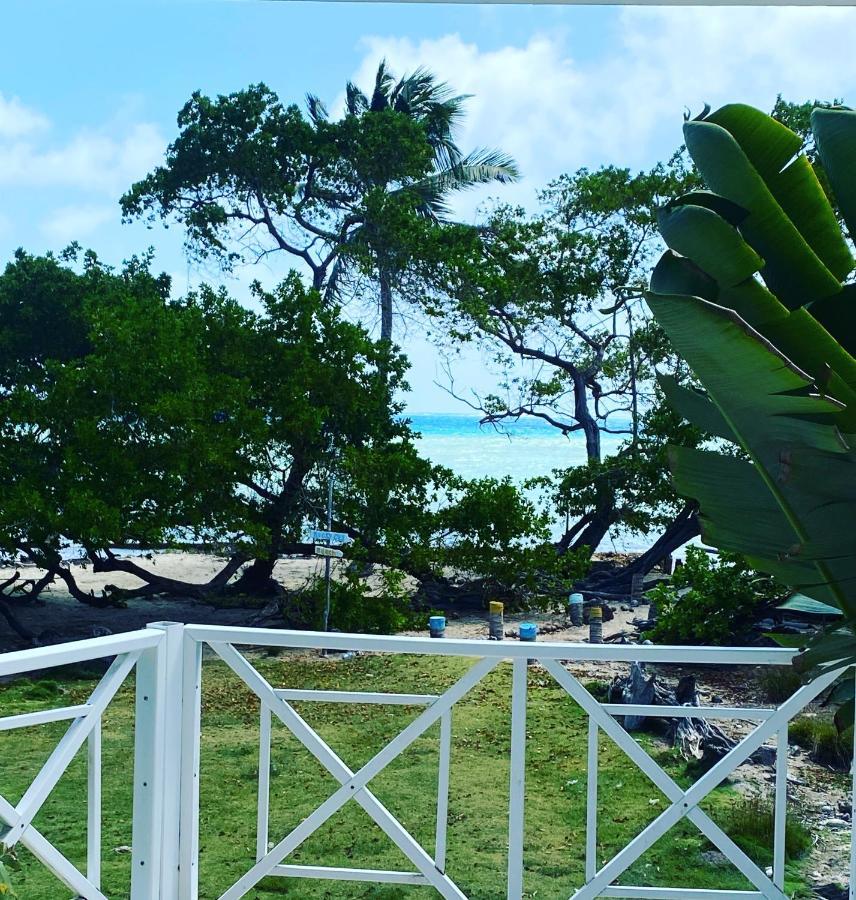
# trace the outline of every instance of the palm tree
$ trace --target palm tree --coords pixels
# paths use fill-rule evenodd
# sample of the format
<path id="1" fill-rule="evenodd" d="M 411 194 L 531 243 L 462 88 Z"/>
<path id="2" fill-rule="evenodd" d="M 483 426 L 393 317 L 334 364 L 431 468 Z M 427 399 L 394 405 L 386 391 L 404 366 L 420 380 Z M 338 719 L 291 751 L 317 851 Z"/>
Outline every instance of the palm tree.
<path id="1" fill-rule="evenodd" d="M 406 183 L 377 185 L 391 193 L 406 192 L 417 200 L 416 209 L 418 214 L 434 222 L 449 221 L 451 213 L 449 202 L 451 193 L 491 182 L 510 183 L 520 178 L 517 165 L 509 155 L 493 149 L 478 149 L 464 155 L 454 141 L 454 132 L 464 116 L 463 105 L 470 95 L 454 95 L 446 83 L 438 81 L 432 73 L 422 67 L 396 81 L 385 60 L 381 60 L 376 75 L 371 98 L 350 81 L 346 88 L 346 112 L 348 116 L 361 117 L 388 110 L 404 113 L 422 126 L 433 152 L 434 168 L 426 177 Z M 364 241 L 371 246 L 377 260 L 382 340 L 392 340 L 394 265 L 385 260 L 383 240 L 371 238 L 376 232 L 370 221 L 350 233 L 349 243 Z M 308 95 L 307 102 L 309 112 L 316 124 L 327 119 L 327 110 L 316 96 Z M 334 296 L 347 258 L 340 254 L 330 278 L 327 290 L 328 297 Z"/>

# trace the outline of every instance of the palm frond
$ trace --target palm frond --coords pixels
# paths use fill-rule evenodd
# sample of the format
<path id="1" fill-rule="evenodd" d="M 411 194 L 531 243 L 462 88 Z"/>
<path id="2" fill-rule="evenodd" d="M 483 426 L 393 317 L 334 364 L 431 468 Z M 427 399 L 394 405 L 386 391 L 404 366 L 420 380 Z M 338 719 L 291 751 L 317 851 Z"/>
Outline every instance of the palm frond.
<path id="1" fill-rule="evenodd" d="M 308 93 L 306 96 L 306 104 L 311 120 L 316 124 L 327 121 L 328 117 L 328 112 L 326 107 L 322 100 L 314 94 Z"/>
<path id="2" fill-rule="evenodd" d="M 480 149 L 471 153 L 453 165 L 438 170 L 417 182 L 401 189 L 415 194 L 420 198 L 420 214 L 437 221 L 446 220 L 451 212 L 448 201 L 448 197 L 450 193 L 493 182 L 510 183 L 519 179 L 520 175 L 517 165 L 511 157 L 497 150 Z"/>
<path id="3" fill-rule="evenodd" d="M 394 79 L 388 68 L 387 62 L 384 58 L 379 64 L 375 80 L 375 84 L 369 107 L 370 111 L 377 112 L 388 108 L 390 104 L 390 94 L 394 83 Z"/>
<path id="4" fill-rule="evenodd" d="M 356 116 L 362 115 L 368 108 L 369 104 L 368 99 L 358 86 L 349 80 L 346 86 L 346 110 L 349 115 Z"/>

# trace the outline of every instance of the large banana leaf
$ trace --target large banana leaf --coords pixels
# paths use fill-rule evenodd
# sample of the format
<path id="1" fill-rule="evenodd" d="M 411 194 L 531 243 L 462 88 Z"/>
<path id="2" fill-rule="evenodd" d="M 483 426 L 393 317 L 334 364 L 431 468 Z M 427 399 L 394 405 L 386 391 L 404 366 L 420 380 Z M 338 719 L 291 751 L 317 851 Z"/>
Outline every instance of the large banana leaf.
<path id="1" fill-rule="evenodd" d="M 856 336 L 856 288 L 844 283 L 855 262 L 831 204 L 808 160 L 798 154 L 801 139 L 764 113 L 736 104 L 685 125 L 686 144 L 711 193 L 695 192 L 671 203 L 660 212 L 660 229 L 669 248 L 652 275 L 648 303 L 678 352 L 684 356 L 706 391 L 689 391 L 666 379 L 660 383 L 677 411 L 721 440 L 707 451 L 672 448 L 671 462 L 677 489 L 699 502 L 703 536 L 713 545 L 745 554 L 758 567 L 813 598 L 842 608 L 848 624 L 834 629 L 802 658 L 806 666 L 824 666 L 856 661 L 856 543 L 851 534 L 856 511 Z M 853 233 L 856 221 L 856 113 L 848 110 L 816 110 L 813 121 L 820 157 L 839 200 L 838 208 Z"/>
<path id="2" fill-rule="evenodd" d="M 671 462 L 678 491 L 699 501 L 703 537 L 711 544 L 752 557 L 757 567 L 772 572 L 807 595 L 845 608 L 856 617 L 856 592 L 841 590 L 841 585 L 856 581 L 856 557 L 849 525 L 856 500 L 856 461 L 838 427 L 841 404 L 817 392 L 811 379 L 731 311 L 699 298 L 649 293 L 648 302 L 676 350 L 684 356 L 707 389 L 707 397 L 672 386 L 670 395 L 678 410 L 699 424 L 711 426 L 715 409 L 718 426 L 715 433 L 736 443 L 747 458 L 717 452 L 671 448 Z M 828 479 L 830 472 L 847 473 L 853 489 L 841 492 L 841 481 Z M 708 403 L 714 409 L 699 414 L 701 403 Z"/>

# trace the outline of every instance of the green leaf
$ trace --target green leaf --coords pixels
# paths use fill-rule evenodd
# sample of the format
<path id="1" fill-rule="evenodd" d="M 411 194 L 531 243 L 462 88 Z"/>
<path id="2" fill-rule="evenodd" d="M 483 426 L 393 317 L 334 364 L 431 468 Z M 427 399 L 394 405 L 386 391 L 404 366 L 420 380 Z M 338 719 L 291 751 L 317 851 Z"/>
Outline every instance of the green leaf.
<path id="1" fill-rule="evenodd" d="M 717 408 L 710 400 L 704 392 L 694 389 L 680 386 L 675 377 L 659 374 L 657 380 L 671 406 L 686 419 L 707 433 L 731 441 L 735 439 L 733 433 Z"/>
<path id="2" fill-rule="evenodd" d="M 848 109 L 831 109 L 817 108 L 812 112 L 811 121 L 820 158 L 833 190 L 836 201 L 852 238 L 856 240 L 856 167 L 854 167 L 854 146 L 856 146 L 856 112 Z"/>
<path id="3" fill-rule="evenodd" d="M 747 242 L 765 262 L 761 273 L 767 285 L 786 306 L 793 309 L 813 300 L 828 296 L 840 290 L 840 280 L 830 271 L 786 213 L 735 137 L 723 127 L 710 121 L 684 123 L 684 135 L 688 150 L 709 188 L 729 200 L 745 208 L 749 214 L 740 227 L 740 231 Z"/>
<path id="4" fill-rule="evenodd" d="M 744 221 L 748 214 L 747 210 L 735 203 L 710 191 L 697 190 L 699 191 L 691 191 L 668 203 L 665 208 L 669 209 L 684 205 L 692 205 L 706 208 L 714 212 L 730 224 L 737 227 Z"/>
<path id="5" fill-rule="evenodd" d="M 690 260 L 669 249 L 663 254 L 653 270 L 650 281 L 650 288 L 654 293 L 696 296 L 716 302 L 718 294 L 718 286 L 713 279 Z"/>
<path id="6" fill-rule="evenodd" d="M 837 278 L 843 279 L 852 268 L 853 259 L 847 244 L 842 238 L 834 212 L 807 156 L 798 156 L 802 146 L 802 138 L 777 120 L 755 108 L 744 104 L 729 104 L 707 117 L 706 121 L 720 125 L 734 137 L 777 201 L 821 260 Z"/>
<path id="7" fill-rule="evenodd" d="M 850 553 L 842 533 L 850 516 L 851 500 L 842 494 L 836 467 L 856 486 L 856 467 L 837 427 L 842 405 L 812 392 L 812 380 L 732 311 L 698 298 L 650 294 L 647 301 L 678 352 L 686 358 L 748 458 L 749 462 L 712 452 L 672 449 L 673 472 L 679 491 L 700 501 L 703 533 L 714 545 L 754 555 L 763 569 L 780 578 L 784 569 L 791 584 L 819 600 L 833 599 L 836 605 L 856 613 L 856 597 L 841 585 L 856 583 L 856 558 Z M 829 484 L 828 494 L 822 490 L 824 482 Z"/>
<path id="8" fill-rule="evenodd" d="M 805 649 L 793 662 L 797 670 L 808 675 L 816 675 L 825 671 L 851 665 L 856 663 L 856 643 L 852 629 L 838 625 L 819 631 L 809 642 Z"/>
<path id="9" fill-rule="evenodd" d="M 658 222 L 661 233 L 668 246 L 674 251 L 692 260 L 695 264 L 719 283 L 728 286 L 735 285 L 751 277 L 762 268 L 764 262 L 752 248 L 745 242 L 736 229 L 713 211 L 704 207 L 691 205 L 678 205 L 661 209 L 658 213 Z"/>
<path id="10" fill-rule="evenodd" d="M 736 103 L 726 105 L 706 117 L 705 121 L 719 125 L 733 135 L 756 170 L 765 179 L 781 171 L 801 149 L 802 141 L 800 137 L 786 126 L 772 117 L 749 105 Z"/>
<path id="11" fill-rule="evenodd" d="M 847 352 L 852 357 L 856 352 L 856 285 L 850 284 L 844 286 L 841 292 L 828 298 L 813 303 L 810 308 L 811 313 Z"/>

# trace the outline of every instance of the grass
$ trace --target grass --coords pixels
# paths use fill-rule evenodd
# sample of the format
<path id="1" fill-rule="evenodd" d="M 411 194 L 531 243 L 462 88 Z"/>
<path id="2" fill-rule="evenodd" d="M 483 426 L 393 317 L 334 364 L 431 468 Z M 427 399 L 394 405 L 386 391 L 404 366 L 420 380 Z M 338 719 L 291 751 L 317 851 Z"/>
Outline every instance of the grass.
<path id="1" fill-rule="evenodd" d="M 725 830 L 747 854 L 759 853 L 773 844 L 774 837 L 774 808 L 772 802 L 756 797 L 749 797 L 732 804 L 725 817 Z M 791 816 L 786 820 L 785 837 L 785 850 L 786 858 L 791 860 L 800 859 L 812 846 L 812 834 L 803 823 Z"/>
<path id="2" fill-rule="evenodd" d="M 545 672 L 533 667 L 529 676 L 525 898 L 569 897 L 582 882 L 584 869 L 587 719 Z M 479 900 L 505 899 L 509 733 L 510 666 L 502 664 L 455 707 L 449 826 L 448 871 L 467 895 Z M 258 703 L 220 663 L 206 661 L 204 677 L 200 836 L 200 900 L 217 897 L 254 862 L 258 724 Z M 449 686 L 470 664 L 460 659 L 361 656 L 346 662 L 260 658 L 253 662 L 277 686 L 436 693 Z M 128 897 L 130 855 L 121 849 L 130 845 L 131 769 L 133 754 L 133 688 L 129 683 L 119 694 L 104 719 L 104 890 L 111 900 Z M 666 800 L 607 738 L 600 736 L 598 861 L 601 866 L 669 805 Z M 683 822 L 653 846 L 620 881 L 627 884 L 744 890 L 748 883 L 731 867 L 709 865 L 702 855 L 713 848 L 692 825 Z M 436 725 L 370 784 L 373 791 L 427 849 L 433 845 L 438 729 Z M 271 840 L 276 842 L 335 790 L 334 781 L 282 727 L 275 725 L 272 759 Z M 293 855 L 291 862 L 369 868 L 412 868 L 357 805 L 349 803 Z M 348 707 L 304 702 L 298 709 L 352 769 L 361 766 L 415 716 L 418 710 L 396 707 Z M 85 856 L 85 761 L 77 758 L 35 821 L 36 826 L 78 865 Z M 426 900 L 437 896 L 428 888 L 268 878 L 247 897 L 310 900 Z M 4 733 L 0 793 L 16 803 L 62 733 L 62 724 Z M 5 715 L 85 700 L 93 681 L 74 678 L 64 683 L 22 682 L 0 687 L 0 712 Z M 12 875 L 21 900 L 64 900 L 71 895 L 21 850 L 21 870 Z M 704 808 L 725 828 L 738 797 L 726 785 L 705 802 Z M 690 783 L 685 766 L 674 752 L 643 739 L 649 751 L 684 787 Z M 771 864 L 772 850 L 753 841 L 748 849 L 761 867 Z M 802 889 L 798 862 L 788 866 L 788 891 Z"/>
<path id="3" fill-rule="evenodd" d="M 791 742 L 808 750 L 813 760 L 822 765 L 826 765 L 844 771 L 849 769 L 853 758 L 853 730 L 851 726 L 840 734 L 833 721 L 811 716 L 804 716 L 790 723 L 789 738 Z"/>

